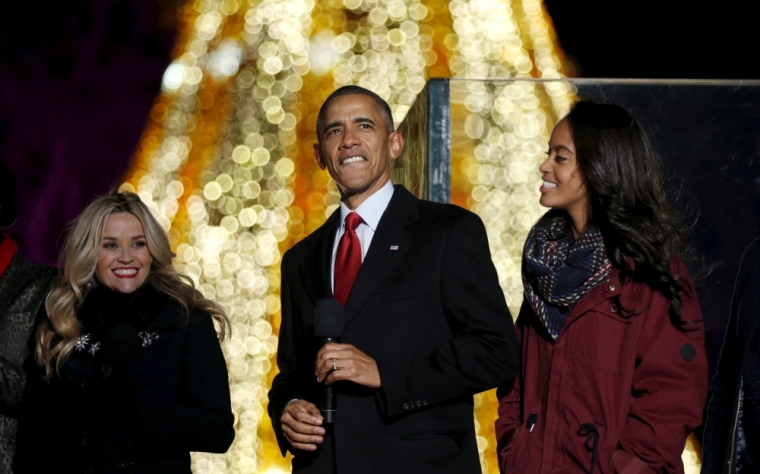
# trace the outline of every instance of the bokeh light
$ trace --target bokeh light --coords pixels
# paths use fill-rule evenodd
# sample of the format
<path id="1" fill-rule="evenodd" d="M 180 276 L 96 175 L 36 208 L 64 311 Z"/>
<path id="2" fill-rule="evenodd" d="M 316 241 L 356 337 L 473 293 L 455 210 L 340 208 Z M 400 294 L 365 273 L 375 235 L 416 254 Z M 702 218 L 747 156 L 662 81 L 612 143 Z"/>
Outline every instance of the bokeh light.
<path id="1" fill-rule="evenodd" d="M 268 387 L 276 372 L 275 354 L 280 321 L 279 264 L 283 252 L 323 223 L 340 202 L 335 184 L 315 163 L 311 148 L 316 139 L 314 127 L 320 104 L 334 88 L 355 83 L 376 92 L 390 103 L 396 124 L 400 123 L 429 77 L 463 78 L 452 82 L 452 201 L 476 211 L 486 224 L 500 281 L 515 316 L 522 297 L 519 264 L 524 236 L 543 210 L 537 205 L 538 167 L 552 124 L 570 105 L 574 93 L 567 83 L 487 82 L 464 79 L 562 77 L 562 53 L 556 46 L 553 29 L 540 0 L 189 0 L 180 7 L 178 42 L 122 190 L 134 190 L 151 207 L 170 236 L 179 270 L 191 277 L 203 294 L 223 304 L 233 324 L 232 337 L 222 344 L 228 366 L 237 439 L 227 454 L 193 453 L 194 473 L 290 473 L 290 460 L 281 457 L 266 411 Z M 484 472 L 497 473 L 493 424 L 497 412 L 494 391 L 475 396 L 477 440 Z"/>

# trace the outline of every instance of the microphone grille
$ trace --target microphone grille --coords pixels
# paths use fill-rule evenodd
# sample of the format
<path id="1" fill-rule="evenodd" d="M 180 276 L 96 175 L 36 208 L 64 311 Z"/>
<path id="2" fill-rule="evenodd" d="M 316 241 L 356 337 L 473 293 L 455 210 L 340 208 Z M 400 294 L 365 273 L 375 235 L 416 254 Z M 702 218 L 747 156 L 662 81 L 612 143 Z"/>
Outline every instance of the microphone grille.
<path id="1" fill-rule="evenodd" d="M 318 302 L 315 308 L 313 317 L 314 327 L 314 332 L 315 336 L 324 338 L 329 337 L 341 337 L 345 323 L 345 318 L 344 309 L 341 303 L 337 300 L 333 298 L 326 298 Z"/>

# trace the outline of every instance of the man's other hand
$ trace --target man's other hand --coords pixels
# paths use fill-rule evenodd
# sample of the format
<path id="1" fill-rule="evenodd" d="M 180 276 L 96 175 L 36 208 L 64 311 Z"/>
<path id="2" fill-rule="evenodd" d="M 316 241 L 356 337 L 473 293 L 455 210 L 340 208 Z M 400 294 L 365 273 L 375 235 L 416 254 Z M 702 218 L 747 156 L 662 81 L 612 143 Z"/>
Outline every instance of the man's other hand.
<path id="1" fill-rule="evenodd" d="M 316 451 L 317 445 L 322 443 L 325 429 L 321 427 L 323 419 L 319 409 L 312 403 L 299 399 L 291 402 L 286 406 L 280 419 L 284 436 L 294 448 L 305 451 Z"/>

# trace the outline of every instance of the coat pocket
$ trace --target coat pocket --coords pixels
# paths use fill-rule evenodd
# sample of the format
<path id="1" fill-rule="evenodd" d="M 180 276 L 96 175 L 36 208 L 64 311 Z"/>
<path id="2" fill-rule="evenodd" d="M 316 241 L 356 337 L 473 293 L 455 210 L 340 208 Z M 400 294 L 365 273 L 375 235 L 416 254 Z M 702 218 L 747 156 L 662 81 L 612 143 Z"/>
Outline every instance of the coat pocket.
<path id="1" fill-rule="evenodd" d="M 655 474 L 655 471 L 647 464 L 643 460 L 620 449 L 615 451 L 612 457 L 612 462 L 615 474 Z"/>
<path id="2" fill-rule="evenodd" d="M 530 459 L 523 459 L 534 436 L 530 429 L 525 425 L 521 425 L 514 434 L 512 442 L 506 455 L 502 454 L 500 464 L 501 472 L 505 474 L 517 474 L 522 472 L 531 465 Z"/>
<path id="3" fill-rule="evenodd" d="M 430 430 L 407 433 L 401 436 L 402 453 L 406 469 L 408 473 L 427 472 L 458 472 L 455 467 L 463 463 L 462 454 L 467 441 L 468 431 L 461 429 L 441 429 L 439 430 Z"/>

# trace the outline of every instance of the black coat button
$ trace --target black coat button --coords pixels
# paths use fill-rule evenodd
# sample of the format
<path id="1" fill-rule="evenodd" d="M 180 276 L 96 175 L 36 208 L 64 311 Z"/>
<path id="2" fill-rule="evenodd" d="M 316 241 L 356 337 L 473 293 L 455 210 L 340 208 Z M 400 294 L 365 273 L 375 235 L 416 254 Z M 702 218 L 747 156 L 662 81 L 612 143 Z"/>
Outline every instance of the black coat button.
<path id="1" fill-rule="evenodd" d="M 404 410 L 408 410 L 409 409 L 409 405 L 408 403 L 404 403 L 402 406 Z"/>
<path id="2" fill-rule="evenodd" d="M 680 354 L 683 360 L 687 362 L 690 362 L 694 360 L 696 356 L 696 350 L 694 346 L 690 343 L 686 343 L 681 347 Z"/>

